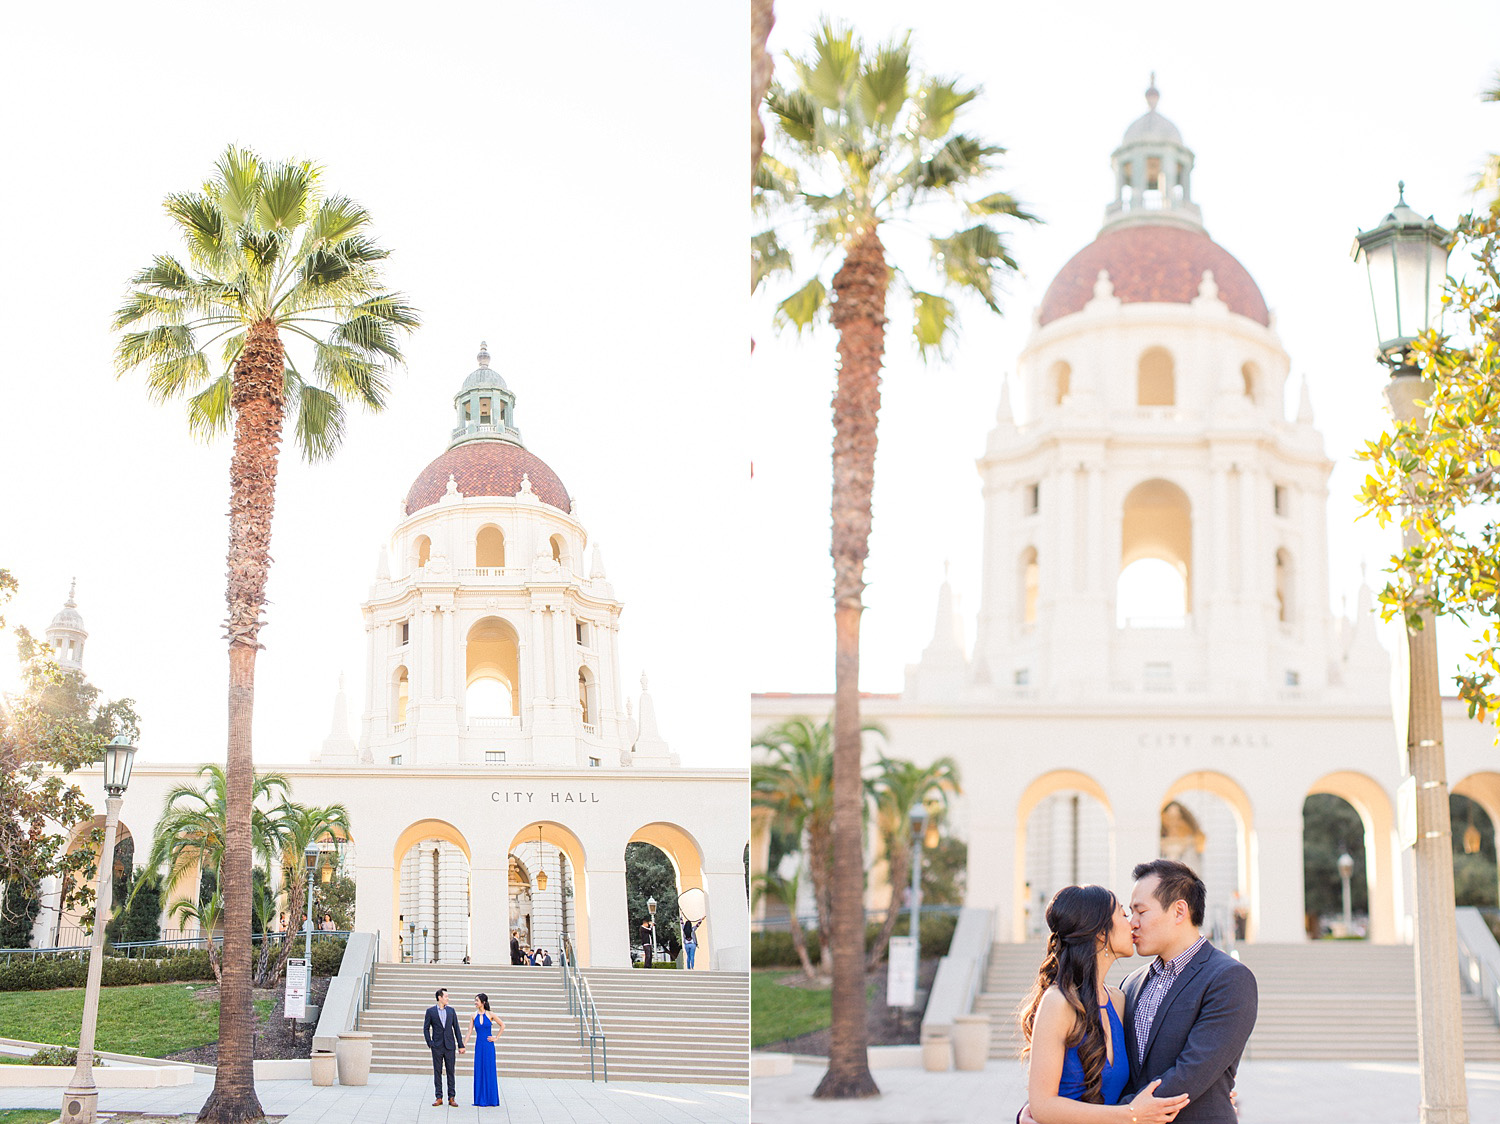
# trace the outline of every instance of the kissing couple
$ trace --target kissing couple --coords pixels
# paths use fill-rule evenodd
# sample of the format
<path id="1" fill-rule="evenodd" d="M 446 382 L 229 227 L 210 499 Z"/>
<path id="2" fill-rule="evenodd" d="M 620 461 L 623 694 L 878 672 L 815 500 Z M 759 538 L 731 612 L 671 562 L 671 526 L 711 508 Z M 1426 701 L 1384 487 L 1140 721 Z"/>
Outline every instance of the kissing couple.
<path id="1" fill-rule="evenodd" d="M 1045 913 L 1050 936 L 1036 982 L 1019 1013 L 1029 1067 L 1028 1103 L 1016 1116 L 1020 1124 L 1236 1124 L 1233 1092 L 1236 1069 L 1257 1017 L 1257 982 L 1248 967 L 1211 945 L 1201 933 L 1207 888 L 1194 871 L 1182 862 L 1160 859 L 1135 866 L 1128 906 L 1103 886 L 1068 886 L 1056 892 Z M 1153 959 L 1129 974 L 1120 990 L 1105 983 L 1112 962 L 1138 954 Z"/>

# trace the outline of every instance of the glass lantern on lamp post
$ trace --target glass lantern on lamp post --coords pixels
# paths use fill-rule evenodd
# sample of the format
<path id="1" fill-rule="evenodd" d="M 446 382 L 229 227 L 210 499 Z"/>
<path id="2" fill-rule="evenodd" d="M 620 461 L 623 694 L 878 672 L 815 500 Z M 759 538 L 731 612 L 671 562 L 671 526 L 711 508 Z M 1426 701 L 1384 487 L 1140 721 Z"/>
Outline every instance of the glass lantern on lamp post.
<path id="1" fill-rule="evenodd" d="M 1433 612 L 1423 607 L 1414 622 L 1407 620 L 1405 715 L 1398 714 L 1396 732 L 1406 774 L 1403 787 L 1414 796 L 1415 824 L 1404 842 L 1414 850 L 1418 1038 L 1421 1097 L 1420 1118 L 1424 1124 L 1460 1124 L 1468 1119 L 1464 1066 L 1449 802 L 1444 751 L 1440 679 Z M 1377 359 L 1391 371 L 1384 390 L 1395 421 L 1420 431 L 1426 427 L 1425 409 L 1419 403 L 1430 397 L 1431 384 L 1424 378 L 1411 348 L 1417 337 L 1436 326 L 1440 317 L 1452 234 L 1429 217 L 1424 219 L 1405 203 L 1403 181 L 1397 204 L 1376 227 L 1356 234 L 1352 257 L 1366 266 L 1378 340 Z M 1419 530 L 1403 525 L 1403 554 L 1424 547 Z"/>
<path id="2" fill-rule="evenodd" d="M 90 951 L 85 1001 L 75 1072 L 63 1098 L 61 1124 L 92 1124 L 97 1118 L 98 1092 L 91 1072 L 102 974 L 104 934 L 112 903 L 114 852 L 122 797 L 130 781 L 136 748 L 123 734 L 113 739 L 104 752 L 103 779 L 106 796 L 105 832 L 97 870 L 96 911 Z"/>
<path id="3" fill-rule="evenodd" d="M 1352 908 L 1351 879 L 1354 867 L 1354 859 L 1345 851 L 1337 858 L 1337 867 L 1342 883 L 1343 920 L 1345 936 L 1352 936 Z"/>
<path id="4" fill-rule="evenodd" d="M 312 956 L 311 949 L 314 913 L 313 909 L 314 877 L 321 852 L 315 841 L 306 847 L 304 854 L 307 878 L 307 895 L 304 926 L 306 935 L 305 944 L 305 955 L 310 969 Z"/>

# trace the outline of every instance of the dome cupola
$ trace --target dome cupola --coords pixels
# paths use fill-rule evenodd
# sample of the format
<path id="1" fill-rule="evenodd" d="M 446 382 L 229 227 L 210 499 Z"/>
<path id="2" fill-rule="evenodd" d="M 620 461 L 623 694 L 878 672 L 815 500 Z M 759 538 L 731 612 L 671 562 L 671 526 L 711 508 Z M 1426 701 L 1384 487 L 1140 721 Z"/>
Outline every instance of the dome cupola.
<path id="1" fill-rule="evenodd" d="M 75 601 L 76 577 L 70 585 L 70 591 L 64 606 L 53 618 L 45 633 L 45 639 L 54 650 L 59 666 L 69 670 L 81 670 L 84 645 L 88 635 Z"/>
<path id="2" fill-rule="evenodd" d="M 454 399 L 458 422 L 452 434 L 450 449 L 466 442 L 477 440 L 501 440 L 521 444 L 521 435 L 514 422 L 515 397 L 499 373 L 489 366 L 490 358 L 486 343 L 482 342 L 477 358 L 478 367 L 467 376 Z"/>
<path id="3" fill-rule="evenodd" d="M 1146 96 L 1149 111 L 1132 123 L 1111 158 L 1115 179 L 1115 198 L 1106 208 L 1105 229 L 1141 222 L 1162 223 L 1202 230 L 1201 212 L 1191 198 L 1191 175 L 1195 154 L 1184 143 L 1177 127 L 1156 111 L 1159 96 L 1153 72 Z"/>

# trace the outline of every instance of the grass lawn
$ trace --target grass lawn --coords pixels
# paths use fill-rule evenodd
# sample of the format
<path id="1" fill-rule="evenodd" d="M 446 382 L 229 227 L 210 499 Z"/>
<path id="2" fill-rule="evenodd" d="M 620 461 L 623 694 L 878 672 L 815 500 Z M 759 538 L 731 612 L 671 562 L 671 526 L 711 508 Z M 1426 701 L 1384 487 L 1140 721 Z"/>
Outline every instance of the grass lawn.
<path id="1" fill-rule="evenodd" d="M 95 1048 L 104 1051 L 158 1057 L 214 1042 L 218 1037 L 218 1003 L 197 1000 L 194 996 L 209 984 L 166 983 L 101 989 Z M 58 1045 L 77 1046 L 84 999 L 84 989 L 59 990 L 0 993 L 0 1037 Z M 270 1000 L 255 1000 L 256 1014 L 263 1018 L 274 1006 Z M 0 1124 L 10 1123 L 0 1116 Z"/>
<path id="2" fill-rule="evenodd" d="M 58 1119 L 58 1109 L 0 1109 L 0 1124 L 49 1124 Z"/>
<path id="3" fill-rule="evenodd" d="M 756 1047 L 826 1028 L 831 1025 L 831 991 L 827 988 L 787 987 L 781 981 L 801 977 L 799 972 L 759 970 L 751 973 L 751 996 L 752 1012 L 751 1045 Z"/>

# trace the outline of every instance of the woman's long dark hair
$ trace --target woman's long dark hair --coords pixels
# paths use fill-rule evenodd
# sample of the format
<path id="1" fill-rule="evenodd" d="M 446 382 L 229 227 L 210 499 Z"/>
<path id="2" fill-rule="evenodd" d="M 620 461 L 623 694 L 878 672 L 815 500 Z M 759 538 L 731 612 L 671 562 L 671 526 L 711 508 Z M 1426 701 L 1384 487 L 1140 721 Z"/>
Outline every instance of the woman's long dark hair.
<path id="1" fill-rule="evenodd" d="M 1103 1104 L 1101 1086 L 1108 1045 L 1099 1015 L 1097 964 L 1100 937 L 1107 940 L 1119 904 L 1113 893 L 1101 886 L 1066 886 L 1055 894 L 1044 915 L 1050 932 L 1045 954 L 1033 987 L 1018 1011 L 1024 1041 L 1023 1058 L 1029 1055 L 1036 1014 L 1045 992 L 1055 984 L 1074 1012 L 1074 1026 L 1065 1039 L 1065 1047 L 1076 1048 L 1083 1070 L 1085 1089 L 1082 1101 Z"/>
<path id="2" fill-rule="evenodd" d="M 475 996 L 481 1004 L 485 1013 L 490 1013 L 490 1003 L 487 994 L 483 993 L 479 993 Z"/>

